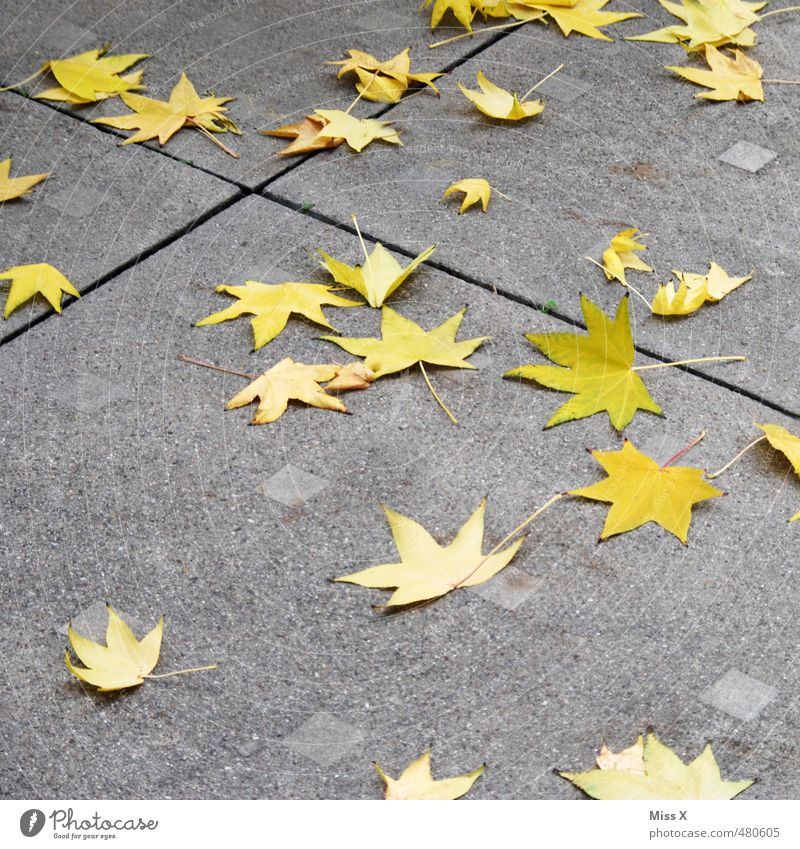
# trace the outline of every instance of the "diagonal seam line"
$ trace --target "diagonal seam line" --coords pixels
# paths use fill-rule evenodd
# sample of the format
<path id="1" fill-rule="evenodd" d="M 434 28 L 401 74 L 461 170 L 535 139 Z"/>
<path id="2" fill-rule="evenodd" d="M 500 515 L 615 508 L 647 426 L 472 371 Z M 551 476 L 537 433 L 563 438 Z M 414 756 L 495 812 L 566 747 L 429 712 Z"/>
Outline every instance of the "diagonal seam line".
<path id="1" fill-rule="evenodd" d="M 545 305 L 491 284 L 469 274 L 455 269 L 444 263 L 432 260 L 426 260 L 420 265 L 429 267 L 447 274 L 452 277 L 518 304 L 547 314 L 566 324 L 587 331 L 585 324 L 567 315 L 551 309 L 544 310 Z M 754 392 L 689 366 L 682 365 L 676 368 L 740 395 L 793 419 L 800 420 L 800 413 L 789 409 Z M 266 190 L 262 196 L 280 205 L 325 224 L 357 236 L 355 228 L 314 210 L 304 209 L 303 205 L 278 196 Z M 404 247 L 390 241 L 381 240 L 362 228 L 361 233 L 364 239 L 374 244 L 379 241 L 388 249 L 410 259 L 414 259 L 416 254 Z M 671 362 L 668 358 L 643 346 L 634 345 L 634 349 L 641 354 L 662 363 Z"/>

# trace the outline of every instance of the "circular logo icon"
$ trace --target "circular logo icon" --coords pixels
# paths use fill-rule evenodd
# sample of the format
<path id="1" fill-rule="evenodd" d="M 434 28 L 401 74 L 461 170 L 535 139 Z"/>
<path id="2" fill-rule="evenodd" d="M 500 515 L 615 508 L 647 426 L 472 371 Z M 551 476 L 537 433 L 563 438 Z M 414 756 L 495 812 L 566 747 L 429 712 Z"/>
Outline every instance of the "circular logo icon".
<path id="1" fill-rule="evenodd" d="M 44 813 L 38 809 L 31 809 L 24 812 L 20 818 L 20 829 L 23 835 L 30 837 L 38 835 L 44 827 L 46 819 Z"/>

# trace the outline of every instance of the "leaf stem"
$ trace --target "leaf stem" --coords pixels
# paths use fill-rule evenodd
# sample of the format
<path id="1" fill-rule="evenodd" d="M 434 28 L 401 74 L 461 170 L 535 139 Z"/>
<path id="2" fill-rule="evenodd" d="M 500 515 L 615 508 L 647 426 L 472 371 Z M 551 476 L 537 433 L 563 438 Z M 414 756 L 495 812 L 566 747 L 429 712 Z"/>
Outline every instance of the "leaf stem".
<path id="1" fill-rule="evenodd" d="M 374 71 L 370 80 L 361 90 L 358 95 L 355 99 L 350 105 L 345 112 L 345 114 L 350 114 L 351 111 L 364 95 L 377 77 L 379 72 L 377 70 Z"/>
<path id="2" fill-rule="evenodd" d="M 423 362 L 420 359 L 419 365 L 429 389 L 440 406 L 449 417 L 453 424 L 457 425 L 458 421 L 434 389 L 425 369 Z"/>
<path id="3" fill-rule="evenodd" d="M 763 14 L 758 16 L 759 20 L 762 20 L 768 17 L 779 14 L 796 11 L 800 11 L 800 6 L 791 6 L 774 10 Z"/>
<path id="4" fill-rule="evenodd" d="M 216 669 L 219 667 L 217 664 L 203 666 L 185 669 L 161 674 L 151 674 L 143 676 L 144 678 L 153 679 L 158 679 L 191 673 Z"/>
<path id="5" fill-rule="evenodd" d="M 253 380 L 257 378 L 257 375 L 254 375 L 232 370 L 201 360 L 178 353 L 177 358 L 179 361 L 195 365 L 220 372 L 244 378 L 244 379 Z"/>
<path id="6" fill-rule="evenodd" d="M 720 475 L 734 464 L 746 453 L 757 444 L 767 438 L 766 433 L 751 442 L 736 455 L 727 463 L 716 472 L 712 474 L 706 473 L 706 478 L 710 479 L 714 479 Z"/>
<path id="7" fill-rule="evenodd" d="M 636 371 L 649 370 L 691 364 L 696 363 L 722 361 L 745 361 L 747 356 L 737 355 L 735 356 L 715 356 L 689 359 L 678 361 L 640 366 L 633 366 L 631 370 Z"/>
<path id="8" fill-rule="evenodd" d="M 3 92 L 15 89 L 35 79 L 46 71 L 46 66 L 44 65 L 29 76 L 17 83 L 0 88 L 0 92 Z"/>
<path id="9" fill-rule="evenodd" d="M 706 432 L 704 429 L 692 442 L 675 454 L 660 467 L 664 470 L 699 443 L 706 436 Z"/>
<path id="10" fill-rule="evenodd" d="M 522 522 L 508 534 L 488 552 L 478 565 L 455 585 L 454 589 L 460 588 L 495 554 L 511 541 L 532 522 L 547 509 L 553 504 L 564 497 L 565 493 L 558 493 L 550 499 Z"/>
<path id="11" fill-rule="evenodd" d="M 525 102 L 529 95 L 534 91 L 542 84 L 551 78 L 561 70 L 564 68 L 565 64 L 563 63 L 548 74 L 528 90 L 525 94 L 521 99 L 520 102 Z"/>
<path id="12" fill-rule="evenodd" d="M 512 23 L 507 23 L 484 28 L 477 30 L 471 30 L 428 45 L 429 49 L 436 48 L 466 38 L 468 38 L 488 32 L 504 29 L 509 29 L 520 26 L 529 21 L 523 20 Z"/>
<path id="13" fill-rule="evenodd" d="M 214 134 L 210 132 L 203 126 L 190 118 L 186 120 L 189 125 L 197 129 L 222 150 L 229 155 L 236 159 L 240 158 L 238 153 L 234 151 L 217 138 Z"/>
<path id="14" fill-rule="evenodd" d="M 762 79 L 761 82 L 764 83 L 779 84 L 800 85 L 800 81 L 796 80 L 772 79 Z"/>

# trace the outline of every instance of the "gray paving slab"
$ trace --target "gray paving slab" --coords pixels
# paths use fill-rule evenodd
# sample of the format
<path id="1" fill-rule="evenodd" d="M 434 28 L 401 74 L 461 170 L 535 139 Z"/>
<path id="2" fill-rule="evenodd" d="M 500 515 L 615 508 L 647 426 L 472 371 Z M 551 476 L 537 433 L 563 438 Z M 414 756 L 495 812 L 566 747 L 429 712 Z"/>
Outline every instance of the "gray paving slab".
<path id="1" fill-rule="evenodd" d="M 253 354 L 247 321 L 194 329 L 192 322 L 220 307 L 214 284 L 235 283 L 255 264 L 322 282 L 311 248 L 348 252 L 354 237 L 251 196 L 67 309 L 62 322 L 45 321 L 0 349 L 4 387 L 0 402 L 4 489 L 1 530 L 4 686 L 0 690 L 0 733 L 15 756 L 0 765 L 0 789 L 5 797 L 378 798 L 381 791 L 372 760 L 394 775 L 429 745 L 440 776 L 489 764 L 471 795 L 476 798 L 577 798 L 580 794 L 551 770 L 589 768 L 603 739 L 614 749 L 627 745 L 650 724 L 684 759 L 696 755 L 710 738 L 726 778 L 759 777 L 749 798 L 797 798 L 797 526 L 785 521 L 798 507 L 800 484 L 785 462 L 760 445 L 719 481 L 730 494 L 695 509 L 688 547 L 652 525 L 597 545 L 605 506 L 569 498 L 540 516 L 506 576 L 483 592 L 464 591 L 412 612 L 385 618 L 372 609 L 386 594 L 326 579 L 395 557 L 379 502 L 412 516 L 444 543 L 488 493 L 486 544 L 491 545 L 555 492 L 602 477 L 586 447 L 615 448 L 621 441 L 602 416 L 542 432 L 542 425 L 564 396 L 500 376 L 532 355 L 522 331 L 565 329 L 557 319 L 424 267 L 397 292 L 392 305 L 429 329 L 468 302 L 461 337 L 493 335 L 480 353 L 480 369 L 466 373 L 431 368 L 431 379 L 461 420 L 451 426 L 415 370 L 346 397 L 352 416 L 293 407 L 273 426 L 251 427 L 248 410 L 224 411 L 242 379 L 177 362 L 179 352 L 248 373 L 286 356 L 309 362 L 339 354 L 313 326 L 294 320 L 278 340 Z M 140 689 L 108 699 L 84 691 L 66 672 L 59 626 L 98 600 L 110 600 L 147 627 L 167 613 L 161 671 L 218 661 L 214 672 L 145 683 Z M 753 437 L 752 420 L 793 424 L 755 402 L 671 368 L 647 380 L 667 418 L 639 414 L 625 433 L 657 455 L 708 431 L 686 461 L 716 468 Z M 733 668 L 773 696 L 748 720 L 708 703 L 707 694 Z M 288 466 L 329 482 L 311 499 L 290 507 L 267 495 L 263 486 Z M 63 392 L 91 374 L 114 388 L 93 407 L 64 403 Z M 365 308 L 333 312 L 337 328 L 352 336 L 377 332 L 378 314 Z"/>
<path id="2" fill-rule="evenodd" d="M 411 45 L 414 70 L 437 71 L 473 50 L 475 45 L 469 38 L 430 52 L 426 45 L 432 41 L 429 14 L 418 14 L 415 6 L 393 0 L 362 0 L 356 3 L 328 4 L 321 2 L 301 7 L 293 0 L 270 0 L 269 4 L 250 0 L 221 4 L 212 0 L 188 0 L 167 4 L 154 0 L 110 6 L 102 0 L 81 0 L 66 7 L 57 0 L 35 0 L 8 23 L 0 56 L 0 76 L 11 81 L 25 77 L 46 60 L 112 42 L 116 52 L 149 53 L 153 56 L 143 65 L 148 96 L 166 99 L 184 70 L 199 90 L 212 89 L 219 96 L 237 97 L 229 112 L 245 133 L 242 137 L 227 136 L 222 139 L 241 155 L 237 161 L 194 132 L 181 132 L 164 148 L 170 154 L 250 187 L 266 181 L 293 161 L 274 156 L 286 143 L 260 135 L 255 131 L 297 121 L 316 108 L 346 108 L 356 95 L 352 82 L 336 80 L 336 69 L 322 63 L 342 58 L 350 47 L 365 50 L 384 60 Z M 118 99 L 76 112 L 87 119 L 127 112 Z M 373 103 L 359 107 L 359 114 L 370 115 L 384 107 Z M 437 39 L 460 29 L 437 29 Z"/>
<path id="3" fill-rule="evenodd" d="M 415 97 L 392 112 L 407 144 L 391 151 L 374 145 L 358 156 L 339 149 L 329 157 L 311 159 L 267 188 L 271 195 L 294 204 L 314 202 L 314 212 L 343 223 L 358 212 L 361 228 L 412 253 L 436 241 L 440 247 L 430 261 L 539 305 L 553 301 L 557 312 L 579 320 L 577 292 L 584 291 L 608 307 L 618 300 L 621 289 L 583 258 L 600 251 L 618 231 L 634 225 L 649 234 L 647 258 L 656 274 L 630 273 L 629 280 L 649 301 L 674 270 L 705 272 L 712 259 L 738 277 L 753 271 L 753 281 L 724 301 L 688 318 L 667 319 L 650 315 L 644 304 L 636 302 L 636 338 L 643 347 L 672 360 L 722 353 L 748 353 L 747 367 L 703 369 L 798 414 L 800 389 L 786 363 L 796 361 L 799 308 L 794 293 L 800 266 L 795 246 L 798 229 L 796 188 L 800 175 L 795 86 L 767 86 L 765 103 L 703 103 L 694 98 L 697 88 L 669 73 L 663 66 L 688 62 L 681 47 L 624 41 L 621 36 L 643 31 L 664 17 L 655 3 L 642 3 L 656 21 L 627 21 L 611 29 L 617 40 L 609 44 L 578 37 L 564 38 L 555 29 L 530 24 L 461 65 L 444 85 L 440 102 Z M 494 81 L 520 93 L 564 62 L 564 71 L 544 85 L 545 111 L 529 122 L 504 123 L 481 116 L 456 88 L 457 81 L 474 89 L 476 73 L 481 69 Z M 800 65 L 791 46 L 800 35 L 800 20 L 787 15 L 780 26 L 759 25 L 759 43 L 751 52 L 771 78 L 799 79 Z M 449 183 L 467 177 L 483 177 L 511 199 L 495 194 L 485 215 L 477 207 L 460 216 L 456 199 L 441 199 Z M 739 167 L 722 160 L 739 152 Z M 357 261 L 356 248 L 345 259 Z"/>
<path id="4" fill-rule="evenodd" d="M 12 175 L 50 172 L 52 176 L 26 197 L 7 202 L 0 207 L 0 270 L 24 264 L 46 262 L 58 268 L 81 293 L 89 290 L 98 279 L 143 253 L 238 193 L 232 185 L 145 149 L 119 150 L 111 137 L 33 101 L 8 93 L 0 94 L 0 143 L 3 157 L 12 156 Z M 0 339 L 8 337 L 52 309 L 43 299 L 36 298 L 16 310 L 0 327 Z M 72 403 L 81 403 L 82 392 L 72 397 Z M 83 388 L 92 393 L 88 383 Z"/>

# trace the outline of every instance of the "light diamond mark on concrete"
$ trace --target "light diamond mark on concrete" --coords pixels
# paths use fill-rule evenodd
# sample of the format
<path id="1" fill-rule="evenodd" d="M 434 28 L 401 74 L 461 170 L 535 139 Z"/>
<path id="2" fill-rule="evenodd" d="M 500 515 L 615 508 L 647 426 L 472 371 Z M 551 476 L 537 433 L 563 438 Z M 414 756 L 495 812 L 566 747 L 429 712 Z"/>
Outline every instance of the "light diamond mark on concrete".
<path id="1" fill-rule="evenodd" d="M 537 92 L 556 99 L 564 103 L 568 103 L 576 99 L 587 92 L 589 89 L 587 85 L 568 75 L 562 73 L 547 80 L 538 87 Z"/>
<path id="2" fill-rule="evenodd" d="M 303 725 L 286 738 L 284 742 L 294 751 L 324 767 L 331 766 L 353 750 L 364 738 L 363 732 L 357 727 L 342 721 L 325 712 L 319 712 L 310 717 Z"/>
<path id="3" fill-rule="evenodd" d="M 101 644 L 105 644 L 105 637 L 108 620 L 108 615 L 105 602 L 97 600 L 83 610 L 71 620 L 73 629 L 81 635 Z M 136 618 L 126 613 L 115 606 L 114 608 L 121 618 L 126 622 L 137 637 L 140 639 L 151 629 L 144 625 Z M 66 635 L 69 623 L 64 623 L 62 627 L 58 629 L 59 633 Z"/>
<path id="4" fill-rule="evenodd" d="M 749 142 L 739 141 L 721 154 L 718 158 L 722 161 L 751 173 L 756 172 L 778 156 L 775 152 Z"/>
<path id="5" fill-rule="evenodd" d="M 92 215 L 108 196 L 107 189 L 90 183 L 78 183 L 80 184 L 69 183 L 58 186 L 53 185 L 48 187 L 48 191 L 43 194 L 42 202 L 50 208 L 74 218 L 83 218 Z M 102 155 L 109 151 L 107 147 L 101 151 L 98 151 L 98 155 Z"/>
<path id="6" fill-rule="evenodd" d="M 747 721 L 756 718 L 766 705 L 776 697 L 777 689 L 734 668 L 726 673 L 701 694 L 700 700 L 736 718 Z"/>
<path id="7" fill-rule="evenodd" d="M 507 567 L 489 581 L 471 588 L 469 590 L 484 599 L 510 611 L 516 610 L 531 595 L 537 590 L 540 581 L 526 572 L 512 565 Z"/>
<path id="8" fill-rule="evenodd" d="M 300 507 L 305 502 L 317 494 L 328 485 L 327 481 L 313 474 L 305 472 L 289 464 L 288 464 L 270 477 L 261 487 L 261 491 L 268 497 L 281 503 L 290 508 Z"/>
<path id="9" fill-rule="evenodd" d="M 122 389 L 105 378 L 95 375 L 83 375 L 61 386 L 54 394 L 54 399 L 61 405 L 80 413 L 95 412 L 121 397 L 123 393 Z"/>

